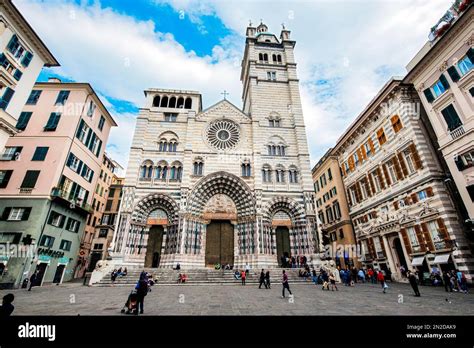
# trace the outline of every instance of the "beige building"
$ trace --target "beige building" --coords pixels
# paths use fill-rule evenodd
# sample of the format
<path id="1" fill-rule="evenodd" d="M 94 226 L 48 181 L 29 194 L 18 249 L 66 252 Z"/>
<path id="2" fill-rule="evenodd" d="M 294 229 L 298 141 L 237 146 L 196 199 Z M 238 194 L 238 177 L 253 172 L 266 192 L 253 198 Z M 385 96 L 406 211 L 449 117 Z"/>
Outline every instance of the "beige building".
<path id="1" fill-rule="evenodd" d="M 91 214 L 88 215 L 87 222 L 81 243 L 80 256 L 80 265 L 76 271 L 76 277 L 79 277 L 85 274 L 84 272 L 89 269 L 92 271 L 95 266 L 95 257 L 91 264 L 91 252 L 93 249 L 94 243 L 94 239 L 96 235 L 96 227 L 101 224 L 103 214 L 106 209 L 107 201 L 109 193 L 109 187 L 112 183 L 114 173 L 117 163 L 104 153 L 102 159 L 101 167 L 92 197 Z"/>
<path id="2" fill-rule="evenodd" d="M 43 66 L 51 67 L 60 65 L 29 24 L 10 0 L 1 0 L 0 5 L 0 151 L 2 151 L 9 137 L 19 132 L 16 126 L 23 108 L 29 97 L 36 80 Z"/>
<path id="3" fill-rule="evenodd" d="M 432 41 L 427 43 L 407 66 L 408 74 L 403 81 L 413 84 L 418 92 L 433 128 L 441 151 L 467 211 L 468 227 L 471 237 L 474 229 L 474 68 L 474 9 L 472 3 L 466 10 L 456 12 L 445 30 Z"/>
<path id="4" fill-rule="evenodd" d="M 114 226 L 117 219 L 121 201 L 124 178 L 118 177 L 115 172 L 112 175 L 111 182 L 109 187 L 104 211 L 101 220 L 96 223 L 94 239 L 91 244 L 92 246 L 88 270 L 93 272 L 98 260 L 104 260 L 110 257 L 109 250 L 113 237 L 114 231 Z M 119 163 L 115 163 L 116 167 L 118 167 Z"/>
<path id="5" fill-rule="evenodd" d="M 458 221 L 458 216 L 444 182 L 445 174 L 438 160 L 427 131 L 422 122 L 426 117 L 416 92 L 411 85 L 403 84 L 399 78 L 392 78 L 381 90 L 341 137 L 332 152 L 338 157 L 347 191 L 348 202 L 357 240 L 361 243 L 364 255 L 363 265 L 391 271 L 394 279 L 401 279 L 400 266 L 410 269 L 415 268 L 425 273 L 430 272 L 433 267 L 461 269 L 471 279 L 473 271 L 472 257 L 467 247 L 467 243 Z"/>
<path id="6" fill-rule="evenodd" d="M 327 153 L 322 157 L 312 170 L 313 181 L 316 194 L 315 197 L 318 214 L 318 225 L 320 226 L 323 237 L 323 243 L 325 250 L 330 252 L 329 256 L 334 260 L 337 265 L 343 268 L 347 267 L 358 266 L 359 262 L 357 255 L 354 253 L 356 245 L 355 237 L 349 212 L 343 180 L 337 157 L 332 154 L 332 149 L 329 149 Z"/>

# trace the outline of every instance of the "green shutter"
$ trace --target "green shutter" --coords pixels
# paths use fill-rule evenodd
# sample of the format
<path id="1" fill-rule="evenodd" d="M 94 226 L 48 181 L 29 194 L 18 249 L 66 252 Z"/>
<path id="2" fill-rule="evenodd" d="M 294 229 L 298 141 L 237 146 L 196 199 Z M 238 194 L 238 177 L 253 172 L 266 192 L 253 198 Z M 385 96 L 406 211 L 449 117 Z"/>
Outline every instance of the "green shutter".
<path id="1" fill-rule="evenodd" d="M 7 107 L 15 91 L 8 87 L 6 87 L 6 89 L 4 93 L 2 98 L 0 100 L 0 109 L 1 109 L 5 110 Z"/>
<path id="2" fill-rule="evenodd" d="M 101 150 L 102 142 L 100 139 L 99 142 L 96 153 L 95 154 L 98 158 Z"/>
<path id="3" fill-rule="evenodd" d="M 428 102 L 431 103 L 435 100 L 434 96 L 430 88 L 426 89 L 425 88 L 424 92 L 423 92 Z"/>
<path id="4" fill-rule="evenodd" d="M 6 188 L 13 172 L 13 170 L 6 170 L 5 173 L 4 177 L 2 181 L 1 183 L 0 181 L 0 188 Z"/>
<path id="5" fill-rule="evenodd" d="M 449 89 L 450 86 L 444 74 L 441 74 L 441 75 L 439 79 L 441 83 L 445 89 L 445 90 Z"/>
<path id="6" fill-rule="evenodd" d="M 23 58 L 21 63 L 24 67 L 28 67 L 33 57 L 33 54 L 29 52 L 27 52 Z"/>
<path id="7" fill-rule="evenodd" d="M 457 82 L 460 78 L 460 76 L 458 72 L 455 67 L 456 66 L 451 66 L 451 67 L 447 69 L 448 74 L 449 74 L 451 79 L 453 82 Z"/>
<path id="8" fill-rule="evenodd" d="M 12 209 L 11 207 L 6 207 L 3 212 L 1 218 L 1 220 L 7 220 L 9 215 L 10 215 L 10 213 Z"/>
<path id="9" fill-rule="evenodd" d="M 12 54 L 17 49 L 19 44 L 18 42 L 18 38 L 16 34 L 14 34 L 11 38 L 7 46 L 7 48 Z"/>
<path id="10" fill-rule="evenodd" d="M 19 81 L 21 78 L 23 73 L 20 70 L 16 69 L 14 75 L 13 75 L 16 80 Z"/>
<path id="11" fill-rule="evenodd" d="M 32 112 L 22 112 L 20 115 L 20 116 L 16 125 L 16 128 L 20 130 L 25 130 L 28 124 L 32 114 Z"/>
<path id="12" fill-rule="evenodd" d="M 84 121 L 85 120 L 81 119 L 80 124 L 76 133 L 76 138 L 78 138 L 78 140 L 81 133 L 84 126 Z"/>
<path id="13" fill-rule="evenodd" d="M 473 65 L 474 63 L 474 50 L 471 46 L 471 49 L 470 47 L 466 54 L 467 56 L 470 60 Z"/>
<path id="14" fill-rule="evenodd" d="M 30 215 L 32 208 L 30 207 L 26 207 L 28 208 L 25 208 L 24 212 L 21 218 L 22 221 L 27 221 Z"/>
<path id="15" fill-rule="evenodd" d="M 453 106 L 454 105 L 450 105 L 441 111 L 444 118 L 448 127 L 448 130 L 451 131 L 457 128 L 462 125 L 462 123 L 456 111 Z"/>

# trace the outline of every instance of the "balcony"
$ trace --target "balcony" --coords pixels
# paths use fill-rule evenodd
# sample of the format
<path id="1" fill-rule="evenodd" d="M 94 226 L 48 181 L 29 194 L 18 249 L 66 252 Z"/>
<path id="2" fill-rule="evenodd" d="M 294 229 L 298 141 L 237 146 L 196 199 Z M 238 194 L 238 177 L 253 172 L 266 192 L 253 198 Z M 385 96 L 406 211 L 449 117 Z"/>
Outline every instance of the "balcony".
<path id="1" fill-rule="evenodd" d="M 19 193 L 22 194 L 31 194 L 33 190 L 33 188 L 20 188 Z"/>
<path id="2" fill-rule="evenodd" d="M 463 127 L 462 125 L 458 127 L 451 131 L 449 131 L 449 135 L 450 134 L 452 139 L 454 140 L 460 137 L 465 134 L 465 132 Z"/>
<path id="3" fill-rule="evenodd" d="M 51 192 L 51 197 L 64 203 L 68 204 L 70 209 L 73 209 L 78 208 L 84 212 L 82 213 L 88 214 L 93 212 L 93 208 L 88 204 L 81 199 L 78 198 L 74 200 L 69 198 L 69 193 L 60 189 L 61 188 L 54 187 Z"/>

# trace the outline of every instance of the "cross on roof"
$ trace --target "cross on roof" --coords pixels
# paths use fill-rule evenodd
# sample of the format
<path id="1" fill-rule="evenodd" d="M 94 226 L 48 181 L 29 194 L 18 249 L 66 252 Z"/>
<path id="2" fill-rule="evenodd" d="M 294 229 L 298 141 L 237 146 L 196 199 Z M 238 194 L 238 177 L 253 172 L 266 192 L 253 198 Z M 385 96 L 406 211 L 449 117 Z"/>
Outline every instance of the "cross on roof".
<path id="1" fill-rule="evenodd" d="M 226 96 L 230 94 L 231 93 L 229 93 L 225 90 L 221 93 L 224 97 L 224 100 L 226 100 Z"/>

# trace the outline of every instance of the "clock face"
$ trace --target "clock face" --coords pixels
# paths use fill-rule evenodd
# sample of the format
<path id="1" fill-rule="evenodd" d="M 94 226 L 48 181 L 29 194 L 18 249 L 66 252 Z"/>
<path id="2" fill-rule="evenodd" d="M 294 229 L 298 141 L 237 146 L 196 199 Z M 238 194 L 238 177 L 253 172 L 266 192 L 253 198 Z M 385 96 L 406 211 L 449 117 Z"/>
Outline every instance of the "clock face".
<path id="1" fill-rule="evenodd" d="M 219 150 L 226 150 L 234 148 L 238 144 L 240 137 L 240 130 L 238 125 L 233 122 L 229 120 L 218 120 L 211 123 L 207 128 L 206 133 L 206 137 L 209 144 L 213 147 Z"/>

